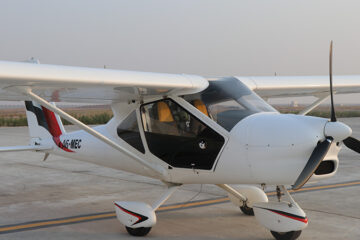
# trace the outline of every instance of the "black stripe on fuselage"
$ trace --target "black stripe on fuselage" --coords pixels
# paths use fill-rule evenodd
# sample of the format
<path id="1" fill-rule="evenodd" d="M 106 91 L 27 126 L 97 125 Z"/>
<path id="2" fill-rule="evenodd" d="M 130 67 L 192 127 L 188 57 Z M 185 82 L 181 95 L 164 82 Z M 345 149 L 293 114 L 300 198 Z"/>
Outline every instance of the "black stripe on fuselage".
<path id="1" fill-rule="evenodd" d="M 43 127 L 47 130 L 49 131 L 48 125 L 44 114 L 41 108 L 34 106 L 32 102 L 30 101 L 25 101 L 26 110 L 29 111 L 33 112 L 36 116 L 38 124 L 38 125 Z"/>

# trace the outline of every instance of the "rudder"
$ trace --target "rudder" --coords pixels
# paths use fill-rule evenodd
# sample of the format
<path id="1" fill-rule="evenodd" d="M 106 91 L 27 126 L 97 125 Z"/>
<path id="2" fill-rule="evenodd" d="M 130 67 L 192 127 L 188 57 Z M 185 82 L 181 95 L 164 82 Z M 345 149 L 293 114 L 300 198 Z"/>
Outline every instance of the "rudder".
<path id="1" fill-rule="evenodd" d="M 47 138 L 58 138 L 66 132 L 64 128 L 61 120 L 59 116 L 46 108 L 41 106 L 35 102 L 29 101 L 25 101 L 26 113 L 28 123 L 30 138 L 41 138 L 39 139 Z M 51 104 L 55 105 L 54 103 Z"/>

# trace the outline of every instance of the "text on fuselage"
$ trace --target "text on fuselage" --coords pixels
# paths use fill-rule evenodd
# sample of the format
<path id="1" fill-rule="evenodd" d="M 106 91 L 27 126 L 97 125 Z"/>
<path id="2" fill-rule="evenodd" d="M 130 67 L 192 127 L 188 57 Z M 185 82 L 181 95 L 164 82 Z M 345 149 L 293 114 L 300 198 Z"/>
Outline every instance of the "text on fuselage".
<path id="1" fill-rule="evenodd" d="M 63 144 L 65 148 L 76 149 L 80 149 L 81 147 L 81 141 L 83 140 L 79 139 L 65 139 L 64 141 L 63 139 Z"/>

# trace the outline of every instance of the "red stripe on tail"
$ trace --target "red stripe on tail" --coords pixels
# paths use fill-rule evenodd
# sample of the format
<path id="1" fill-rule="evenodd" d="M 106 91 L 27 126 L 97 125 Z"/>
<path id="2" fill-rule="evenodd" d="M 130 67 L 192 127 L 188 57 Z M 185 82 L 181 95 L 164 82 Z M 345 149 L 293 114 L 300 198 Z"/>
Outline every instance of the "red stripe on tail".
<path id="1" fill-rule="evenodd" d="M 42 109 L 46 119 L 48 125 L 49 131 L 53 137 L 58 137 L 63 134 L 62 133 L 62 132 L 56 118 L 55 114 L 51 111 L 44 107 L 42 107 Z"/>
<path id="2" fill-rule="evenodd" d="M 73 152 L 73 151 L 65 147 L 61 141 L 60 142 L 60 137 L 62 134 L 62 132 L 56 117 L 54 113 L 51 111 L 44 107 L 42 107 L 43 112 L 48 126 L 48 130 L 53 137 L 53 139 L 56 145 L 63 150 L 67 152 Z"/>

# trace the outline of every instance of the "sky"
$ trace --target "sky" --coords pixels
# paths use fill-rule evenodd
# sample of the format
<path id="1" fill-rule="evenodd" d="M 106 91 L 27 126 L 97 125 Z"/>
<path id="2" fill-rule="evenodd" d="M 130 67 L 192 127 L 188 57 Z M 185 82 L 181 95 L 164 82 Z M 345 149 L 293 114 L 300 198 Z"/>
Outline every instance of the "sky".
<path id="1" fill-rule="evenodd" d="M 35 56 L 41 63 L 96 67 L 101 67 L 105 65 L 109 68 L 129 70 L 175 73 L 199 74 L 205 76 L 227 76 L 232 75 L 243 76 L 276 75 L 328 75 L 328 53 L 330 40 L 334 40 L 334 74 L 360 74 L 360 1 L 308 0 L 297 1 L 279 0 L 148 0 L 60 0 L 0 0 L 0 60 L 21 61 Z"/>

